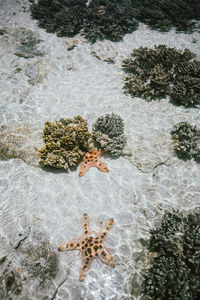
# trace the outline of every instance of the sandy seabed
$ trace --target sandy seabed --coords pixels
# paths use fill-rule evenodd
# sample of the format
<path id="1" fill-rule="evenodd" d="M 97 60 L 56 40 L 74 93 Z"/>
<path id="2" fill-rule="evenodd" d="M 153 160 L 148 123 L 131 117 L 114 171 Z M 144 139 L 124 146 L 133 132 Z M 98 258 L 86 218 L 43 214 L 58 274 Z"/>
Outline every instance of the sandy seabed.
<path id="1" fill-rule="evenodd" d="M 31 19 L 28 1 L 0 0 L 0 27 L 7 32 L 0 37 L 0 125 L 11 126 L 28 126 L 30 131 L 27 144 L 24 150 L 25 159 L 0 160 L 0 259 L 5 256 L 12 264 L 13 268 L 20 268 L 22 274 L 26 271 L 22 264 L 23 258 L 23 243 L 38 243 L 43 239 L 48 240 L 54 250 L 63 242 L 80 236 L 82 214 L 87 212 L 90 218 L 91 229 L 98 231 L 101 221 L 105 221 L 110 217 L 114 218 L 115 224 L 107 237 L 106 244 L 113 255 L 116 265 L 115 270 L 95 259 L 83 283 L 78 280 L 81 261 L 81 254 L 77 251 L 58 253 L 59 263 L 57 275 L 44 287 L 39 286 L 39 281 L 31 279 L 24 284 L 21 295 L 15 295 L 15 299 L 100 300 L 118 300 L 140 299 L 140 288 L 143 268 L 147 266 L 147 253 L 143 245 L 149 236 L 149 230 L 159 222 L 165 210 L 178 209 L 188 211 L 200 206 L 200 165 L 193 160 L 183 161 L 176 158 L 171 140 L 170 131 L 177 122 L 186 121 L 200 128 L 200 118 L 199 109 L 173 105 L 168 99 L 149 102 L 139 98 L 133 98 L 123 93 L 123 72 L 121 68 L 121 62 L 133 49 L 142 46 L 152 47 L 156 45 L 163 44 L 180 49 L 188 48 L 200 57 L 200 33 L 189 34 L 177 33 L 173 30 L 167 33 L 163 33 L 151 30 L 142 23 L 133 34 L 127 34 L 121 42 L 113 42 L 107 41 L 90 44 L 80 34 L 72 38 L 59 38 L 38 27 L 36 21 Z M 78 175 L 79 171 L 60 172 L 41 169 L 32 157 L 32 149 L 42 142 L 41 135 L 45 121 L 55 121 L 62 117 L 73 117 L 80 114 L 88 120 L 89 130 L 98 116 L 112 112 L 120 114 L 125 123 L 125 133 L 128 137 L 128 152 L 133 155 L 113 159 L 104 156 L 103 160 L 111 171 L 107 175 L 92 167 L 81 179 Z M 41 41 L 37 48 L 38 53 L 27 59 L 16 54 L 19 48 L 15 36 L 23 28 L 33 31 Z"/>

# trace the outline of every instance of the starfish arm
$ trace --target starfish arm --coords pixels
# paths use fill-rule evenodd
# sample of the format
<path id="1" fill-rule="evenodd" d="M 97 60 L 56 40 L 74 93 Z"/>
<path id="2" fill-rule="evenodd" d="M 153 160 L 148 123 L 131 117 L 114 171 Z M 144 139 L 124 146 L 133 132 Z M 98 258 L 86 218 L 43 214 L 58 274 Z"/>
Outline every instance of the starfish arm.
<path id="1" fill-rule="evenodd" d="M 92 258 L 90 257 L 88 257 L 84 255 L 83 256 L 82 262 L 80 270 L 79 279 L 80 281 L 84 281 L 86 274 L 89 270 L 92 262 L 94 260 L 93 256 Z"/>
<path id="2" fill-rule="evenodd" d="M 100 234 L 101 238 L 105 239 L 108 233 L 111 229 L 114 224 L 114 219 L 112 218 L 108 220 L 105 224 L 103 228 L 100 232 Z"/>
<path id="3" fill-rule="evenodd" d="M 86 234 L 90 233 L 89 228 L 89 219 L 87 214 L 85 213 L 82 218 L 82 223 L 84 234 Z"/>
<path id="4" fill-rule="evenodd" d="M 64 251 L 77 250 L 81 250 L 81 240 L 82 240 L 80 237 L 79 239 L 75 239 L 64 243 L 60 246 L 59 245 L 58 250 L 62 252 Z"/>
<path id="5" fill-rule="evenodd" d="M 80 170 L 79 175 L 80 177 L 84 175 L 85 175 L 85 174 L 90 167 L 90 165 L 89 165 L 84 161 L 86 160 L 83 160 L 80 165 Z"/>
<path id="6" fill-rule="evenodd" d="M 109 170 L 105 164 L 105 163 L 100 160 L 98 161 L 100 162 L 97 162 L 96 166 L 100 171 L 105 172 L 109 172 Z"/>
<path id="7" fill-rule="evenodd" d="M 111 256 L 108 250 L 107 250 L 105 246 L 104 246 L 102 251 L 101 252 L 98 257 L 100 260 L 113 268 L 115 267 L 114 258 L 113 260 L 112 254 Z"/>

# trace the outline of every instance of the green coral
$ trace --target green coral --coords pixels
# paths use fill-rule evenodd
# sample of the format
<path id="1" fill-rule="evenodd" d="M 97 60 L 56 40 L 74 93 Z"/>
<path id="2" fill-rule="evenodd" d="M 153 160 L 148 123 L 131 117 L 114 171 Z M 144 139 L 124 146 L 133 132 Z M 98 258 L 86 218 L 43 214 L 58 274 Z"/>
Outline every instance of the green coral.
<path id="1" fill-rule="evenodd" d="M 43 138 L 45 145 L 42 149 L 38 150 L 38 154 L 41 159 L 41 162 L 46 166 L 52 166 L 52 167 L 68 169 L 70 167 L 77 165 L 81 160 L 84 154 L 89 148 L 89 139 L 91 135 L 88 130 L 87 121 L 80 116 L 77 116 L 73 119 L 67 118 L 58 120 L 54 123 L 50 122 L 45 122 L 45 125 L 43 133 Z"/>
<path id="2" fill-rule="evenodd" d="M 186 215 L 178 211 L 170 212 L 166 211 L 161 222 L 161 224 L 158 228 L 151 230 L 151 236 L 148 244 L 148 248 L 151 253 L 156 253 L 157 255 L 152 259 L 150 267 L 146 272 L 142 285 L 144 299 L 157 299 L 161 300 L 168 299 L 172 300 L 179 299 L 196 300 L 200 298 L 200 256 L 200 211 L 196 210 Z"/>
<path id="3" fill-rule="evenodd" d="M 174 142 L 174 148 L 176 153 L 179 158 L 184 158 L 189 159 L 193 158 L 197 160 L 198 161 L 200 161 L 200 130 L 196 126 L 192 126 L 192 125 L 186 122 L 182 122 L 177 124 L 171 132 L 172 138 Z"/>
<path id="4" fill-rule="evenodd" d="M 152 49 L 145 47 L 139 47 L 138 49 L 134 49 L 127 59 L 124 59 L 122 66 L 127 74 L 124 78 L 125 87 L 125 91 L 134 96 L 144 97 L 145 99 L 150 100 L 168 95 L 179 105 L 190 106 L 194 107 L 200 104 L 200 61 L 194 59 L 196 55 L 187 49 L 181 50 L 174 48 L 167 47 L 166 45 L 159 45 Z"/>

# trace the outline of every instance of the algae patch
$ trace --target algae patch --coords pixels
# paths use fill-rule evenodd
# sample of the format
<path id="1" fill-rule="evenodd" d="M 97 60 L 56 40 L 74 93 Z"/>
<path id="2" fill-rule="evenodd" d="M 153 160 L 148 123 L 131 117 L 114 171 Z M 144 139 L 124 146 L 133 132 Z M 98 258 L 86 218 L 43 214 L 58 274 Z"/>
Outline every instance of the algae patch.
<path id="1" fill-rule="evenodd" d="M 150 231 L 151 236 L 148 242 L 148 249 L 152 255 L 154 252 L 154 258 L 151 260 L 149 269 L 147 270 L 142 284 L 144 299 L 192 299 L 190 300 L 199 299 L 200 293 L 200 263 L 199 256 L 200 234 L 200 210 L 195 210 L 185 215 L 178 211 L 170 212 L 166 211 L 162 219 L 159 227 Z"/>
<path id="2" fill-rule="evenodd" d="M 91 1 L 83 0 L 39 0 L 38 2 L 34 2 L 31 6 L 31 11 L 32 17 L 38 20 L 39 25 L 47 30 L 47 32 L 54 32 L 59 36 L 74 36 L 80 32 L 87 39 L 91 42 L 98 40 L 110 39 L 111 40 L 121 40 L 126 33 L 134 31 L 137 27 L 138 22 L 134 19 L 135 11 L 131 4 L 131 1 L 123 0 L 95 0 Z"/>
<path id="3" fill-rule="evenodd" d="M 136 16 L 138 20 L 147 24 L 153 29 L 155 29 L 163 31 L 167 31 L 175 27 L 177 31 L 184 31 L 189 33 L 196 29 L 199 29 L 198 23 L 194 20 L 200 20 L 200 2 L 197 0 L 189 1 L 191 0 L 180 0 L 176 1 L 162 0 L 153 0 L 149 1 L 145 0 L 132 0 L 133 7 L 135 8 Z"/>

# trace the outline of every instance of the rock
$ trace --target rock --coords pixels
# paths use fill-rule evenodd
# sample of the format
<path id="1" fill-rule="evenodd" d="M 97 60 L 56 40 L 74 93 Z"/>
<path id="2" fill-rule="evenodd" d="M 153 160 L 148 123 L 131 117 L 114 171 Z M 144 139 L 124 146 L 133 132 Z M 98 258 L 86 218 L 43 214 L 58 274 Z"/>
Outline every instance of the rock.
<path id="1" fill-rule="evenodd" d="M 18 158 L 22 159 L 27 163 L 35 166 L 39 166 L 39 158 L 37 155 L 37 149 L 42 146 L 42 137 L 41 139 L 42 129 L 37 124 L 32 126 L 24 123 L 16 123 L 9 125 L 4 125 L 0 126 L 0 155 L 3 159 Z"/>

